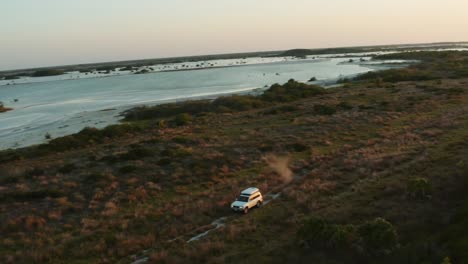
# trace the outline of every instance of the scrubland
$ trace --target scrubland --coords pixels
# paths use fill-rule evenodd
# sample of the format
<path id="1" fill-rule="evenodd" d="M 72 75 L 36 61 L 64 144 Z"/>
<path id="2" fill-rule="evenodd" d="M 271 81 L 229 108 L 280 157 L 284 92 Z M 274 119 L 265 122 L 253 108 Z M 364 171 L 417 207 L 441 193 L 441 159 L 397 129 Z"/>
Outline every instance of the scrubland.
<path id="1" fill-rule="evenodd" d="M 100 130 L 88 128 L 75 135 L 52 140 L 46 145 L 0 152 L 0 254 L 2 263 L 128 263 L 138 257 L 147 257 L 150 263 L 461 263 L 468 262 L 468 194 L 468 54 L 461 52 L 414 52 L 385 56 L 394 58 L 415 59 L 421 62 L 408 68 L 366 74 L 337 88 L 326 89 L 290 81 L 286 84 L 273 86 L 261 96 L 230 96 L 211 101 L 198 101 L 135 109 L 127 112 L 124 124 Z M 280 194 L 278 198 L 246 215 L 237 215 L 229 211 L 229 205 L 243 188 L 257 186 L 265 193 Z M 287 157 L 287 166 L 292 172 L 292 180 L 280 176 L 268 157 Z M 229 216 L 224 226 L 195 242 L 185 243 L 192 236 L 211 228 L 212 220 Z"/>

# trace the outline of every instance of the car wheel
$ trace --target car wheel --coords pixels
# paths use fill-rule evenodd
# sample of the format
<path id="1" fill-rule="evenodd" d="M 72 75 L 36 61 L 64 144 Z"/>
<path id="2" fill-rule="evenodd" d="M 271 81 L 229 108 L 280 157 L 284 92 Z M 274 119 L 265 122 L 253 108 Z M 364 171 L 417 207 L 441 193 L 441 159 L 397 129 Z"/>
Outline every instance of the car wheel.
<path id="1" fill-rule="evenodd" d="M 257 208 L 261 207 L 262 203 L 262 201 L 258 201 L 256 205 Z"/>
<path id="2" fill-rule="evenodd" d="M 249 210 L 249 209 L 247 206 L 246 209 L 245 207 L 243 211 L 245 215 L 246 214 L 247 214 Z"/>

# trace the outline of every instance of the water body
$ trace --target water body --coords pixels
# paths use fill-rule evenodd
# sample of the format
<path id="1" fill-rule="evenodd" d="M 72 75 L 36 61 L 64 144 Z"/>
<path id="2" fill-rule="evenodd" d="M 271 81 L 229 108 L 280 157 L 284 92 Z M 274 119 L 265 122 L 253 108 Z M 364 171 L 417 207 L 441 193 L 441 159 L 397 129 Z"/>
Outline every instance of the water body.
<path id="1" fill-rule="evenodd" d="M 315 76 L 320 82 L 376 70 L 375 66 L 357 63 L 349 63 L 349 58 L 310 57 L 302 60 L 290 58 L 270 60 L 263 58 L 251 58 L 247 61 L 219 62 L 213 65 L 227 66 L 203 69 L 165 72 L 162 66 L 160 71 L 147 74 L 127 74 L 96 78 L 87 78 L 62 80 L 63 77 L 46 77 L 35 82 L 0 86 L 0 100 L 8 107 L 15 108 L 12 111 L 0 114 L 0 149 L 17 148 L 46 142 L 45 135 L 49 134 L 54 138 L 75 133 L 87 126 L 101 128 L 118 122 L 120 118 L 119 113 L 136 105 L 155 104 L 208 96 L 214 97 L 222 95 L 240 93 L 287 81 L 293 79 L 304 82 Z"/>

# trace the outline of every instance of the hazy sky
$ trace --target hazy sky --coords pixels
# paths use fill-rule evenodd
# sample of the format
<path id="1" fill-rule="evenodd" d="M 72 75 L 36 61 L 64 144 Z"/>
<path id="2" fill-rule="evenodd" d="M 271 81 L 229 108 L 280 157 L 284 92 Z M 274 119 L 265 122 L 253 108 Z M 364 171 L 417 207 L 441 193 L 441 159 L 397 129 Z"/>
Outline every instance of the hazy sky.
<path id="1" fill-rule="evenodd" d="M 145 58 L 252 51 L 363 45 L 455 41 L 468 41 L 468 0 L 278 0 L 0 0 L 0 70 L 30 67 Z"/>

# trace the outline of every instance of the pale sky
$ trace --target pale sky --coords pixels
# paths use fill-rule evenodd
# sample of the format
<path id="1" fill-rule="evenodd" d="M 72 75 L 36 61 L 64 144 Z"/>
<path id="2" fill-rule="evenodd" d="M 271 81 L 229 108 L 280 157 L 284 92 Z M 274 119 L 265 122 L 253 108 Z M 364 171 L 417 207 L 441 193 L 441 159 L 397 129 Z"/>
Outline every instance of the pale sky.
<path id="1" fill-rule="evenodd" d="M 457 41 L 468 41 L 468 0 L 285 0 L 0 0 L 0 70 L 43 66 L 178 56 L 303 48 L 315 48 L 366 45 Z"/>

